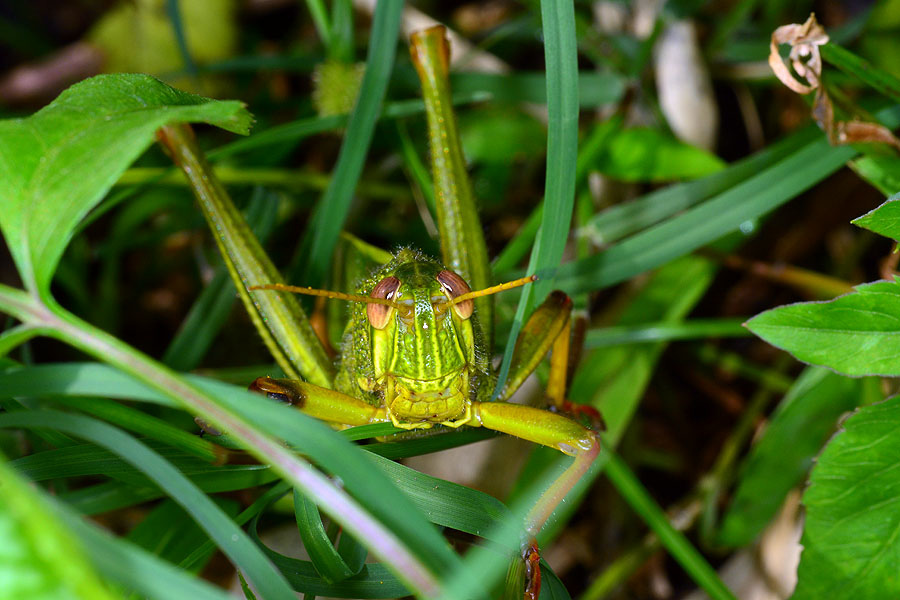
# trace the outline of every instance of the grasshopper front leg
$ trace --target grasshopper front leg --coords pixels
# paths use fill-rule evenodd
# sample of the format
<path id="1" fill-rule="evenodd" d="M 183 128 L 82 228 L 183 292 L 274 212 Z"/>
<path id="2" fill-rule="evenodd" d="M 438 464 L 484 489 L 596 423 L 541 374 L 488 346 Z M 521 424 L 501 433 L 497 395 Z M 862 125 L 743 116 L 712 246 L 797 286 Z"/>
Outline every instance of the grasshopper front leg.
<path id="1" fill-rule="evenodd" d="M 251 384 L 250 389 L 291 405 L 313 417 L 329 422 L 352 426 L 358 426 L 391 421 L 384 407 L 379 407 L 345 394 L 297 380 L 260 377 Z"/>

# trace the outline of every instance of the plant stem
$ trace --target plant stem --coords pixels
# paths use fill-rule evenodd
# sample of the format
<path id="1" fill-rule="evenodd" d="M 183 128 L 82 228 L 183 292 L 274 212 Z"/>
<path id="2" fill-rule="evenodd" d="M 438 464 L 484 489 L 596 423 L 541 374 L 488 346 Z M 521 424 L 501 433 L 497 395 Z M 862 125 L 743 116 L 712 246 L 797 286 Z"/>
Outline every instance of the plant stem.
<path id="1" fill-rule="evenodd" d="M 284 169 L 233 167 L 218 166 L 211 170 L 224 185 L 261 185 L 285 187 L 295 189 L 303 189 L 324 190 L 329 184 L 331 177 L 325 174 Z M 186 185 L 187 181 L 173 169 L 153 167 L 134 167 L 127 170 L 117 181 L 117 185 L 141 184 L 149 181 L 161 185 Z M 409 198 L 408 187 L 377 182 L 366 182 L 360 181 L 357 190 L 360 195 L 375 198 L 396 200 Z"/>

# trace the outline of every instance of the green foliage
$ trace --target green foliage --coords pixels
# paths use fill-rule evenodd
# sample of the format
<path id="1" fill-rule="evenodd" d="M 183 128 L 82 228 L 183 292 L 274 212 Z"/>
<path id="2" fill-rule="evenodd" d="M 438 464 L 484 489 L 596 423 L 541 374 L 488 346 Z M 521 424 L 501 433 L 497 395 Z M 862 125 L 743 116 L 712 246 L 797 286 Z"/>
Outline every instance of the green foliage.
<path id="1" fill-rule="evenodd" d="M 85 556 L 83 549 L 69 531 L 63 527 L 48 509 L 44 500 L 0 457 L 0 478 L 3 488 L 0 501 L 0 598 L 11 600 L 19 598 L 38 600 L 73 600 L 87 598 L 102 600 L 117 598 L 100 581 Z"/>
<path id="2" fill-rule="evenodd" d="M 900 478 L 896 475 L 899 438 L 896 434 L 900 419 L 900 398 L 895 397 L 882 403 L 861 408 L 843 424 L 843 429 L 824 450 L 810 478 L 810 485 L 803 498 L 807 513 L 802 543 L 804 548 L 799 569 L 799 581 L 794 598 L 875 599 L 895 597 L 900 593 L 900 580 L 896 566 L 900 560 L 900 545 L 897 534 L 900 529 L 900 513 L 894 508 L 900 497 Z"/>
<path id="3" fill-rule="evenodd" d="M 25 119 L 0 121 L 0 166 L 5 184 L 3 195 L 4 210 L 0 212 L 0 228 L 27 288 L 45 295 L 61 255 L 79 222 L 113 185 L 119 176 L 153 141 L 156 130 L 163 125 L 180 121 L 204 121 L 241 134 L 248 132 L 252 118 L 238 101 L 214 101 L 178 91 L 151 77 L 140 75 L 99 76 L 75 85 L 44 109 Z"/>
<path id="4" fill-rule="evenodd" d="M 811 466 L 814 458 L 833 431 L 835 423 L 841 415 L 866 401 L 865 394 L 867 380 L 846 378 L 821 368 L 808 368 L 797 380 L 771 417 L 766 429 L 747 457 L 740 476 L 740 483 L 723 520 L 716 542 L 724 546 L 737 547 L 750 543 L 763 529 L 774 516 L 789 491 L 803 481 Z"/>
<path id="5" fill-rule="evenodd" d="M 854 220 L 854 224 L 895 240 L 896 241 L 900 240 L 900 202 L 900 198 L 896 195 L 874 210 Z"/>
<path id="6" fill-rule="evenodd" d="M 855 291 L 828 302 L 794 304 L 770 310 L 746 322 L 749 329 L 770 343 L 791 353 L 800 360 L 812 364 L 826 366 L 850 376 L 872 375 L 900 376 L 900 282 L 881 281 L 857 286 Z"/>
<path id="7" fill-rule="evenodd" d="M 591 162 L 590 167 L 613 178 L 628 181 L 667 181 L 683 179 L 693 179 L 715 173 L 725 168 L 725 163 L 713 154 L 681 142 L 657 129 L 645 128 L 622 128 L 620 120 L 609 121 L 611 130 L 600 154 Z"/>
<path id="8" fill-rule="evenodd" d="M 31 117 L 0 121 L 0 227 L 25 289 L 0 284 L 0 310 L 12 317 L 0 328 L 0 356 L 22 349 L 0 363 L 0 448 L 17 458 L 0 465 L 0 598 L 113 598 L 117 592 L 162 600 L 221 600 L 226 594 L 194 576 L 218 548 L 233 561 L 246 597 L 287 598 L 298 592 L 333 597 L 494 598 L 510 559 L 520 551 L 521 522 L 565 461 L 552 452 L 533 451 L 507 501 L 409 469 L 394 460 L 472 443 L 496 435 L 471 429 L 397 440 L 388 424 L 335 431 L 294 410 L 239 388 L 276 367 L 250 365 L 257 342 L 233 341 L 235 286 L 197 232 L 202 218 L 186 201 L 180 173 L 165 173 L 158 153 L 142 156 L 161 127 L 197 121 L 246 134 L 252 119 L 240 102 L 212 100 L 181 92 L 145 75 L 114 75 L 82 81 Z M 541 282 L 497 299 L 498 330 L 504 334 L 506 367 L 524 316 L 554 286 L 573 294 L 576 306 L 594 308 L 581 367 L 572 374 L 571 399 L 601 408 L 608 426 L 603 444 L 644 469 L 662 469 L 664 483 L 690 469 L 698 487 L 674 486 L 664 492 L 719 506 L 716 491 L 736 483 L 725 518 L 708 539 L 728 548 L 746 546 L 765 528 L 790 490 L 800 484 L 843 413 L 861 406 L 818 458 L 804 502 L 808 510 L 797 598 L 879 598 L 899 595 L 895 460 L 900 407 L 874 378 L 852 380 L 839 374 L 900 376 L 900 280 L 872 282 L 830 302 L 795 304 L 765 312 L 747 322 L 749 330 L 813 365 L 790 386 L 788 373 L 757 364 L 759 353 L 739 359 L 735 371 L 758 396 L 789 389 L 739 470 L 738 458 L 767 404 L 751 400 L 728 436 L 716 468 L 706 478 L 660 452 L 641 406 L 678 426 L 697 417 L 674 402 L 672 379 L 712 377 L 705 366 L 686 362 L 706 353 L 724 371 L 729 341 L 701 346 L 697 340 L 745 335 L 736 318 L 706 318 L 724 302 L 712 294 L 720 253 L 732 253 L 782 206 L 847 164 L 890 199 L 853 223 L 899 241 L 897 159 L 872 145 L 832 147 L 810 126 L 733 164 L 673 139 L 663 126 L 650 76 L 655 41 L 673 14 L 703 20 L 711 29 L 704 50 L 719 72 L 741 77 L 743 62 L 763 60 L 770 30 L 786 19 L 784 3 L 738 2 L 724 14 L 691 1 L 669 6 L 646 40 L 597 30 L 572 3 L 545 1 L 518 12 L 477 41 L 509 62 L 494 73 L 454 71 L 442 104 L 459 108 L 462 138 L 482 193 L 471 229 L 497 249 L 517 229 L 480 286 L 512 277 L 526 262 Z M 325 282 L 343 226 L 374 243 L 438 247 L 427 231 L 436 193 L 421 157 L 423 104 L 407 81 L 412 70 L 400 50 L 401 1 L 379 2 L 369 32 L 355 31 L 350 0 L 305 2 L 321 46 L 292 39 L 288 55 L 278 43 L 256 48 L 273 56 L 231 56 L 238 35 L 246 46 L 230 0 L 212 0 L 221 10 L 204 24 L 204 3 L 152 0 L 109 11 L 89 36 L 105 49 L 110 68 L 134 63 L 202 90 L 268 90 L 252 102 L 262 132 L 209 151 L 238 202 L 227 218 L 250 223 L 257 246 L 237 252 L 266 256 L 265 242 L 297 241 L 287 278 L 303 286 Z M 714 599 L 732 595 L 620 456 L 603 454 L 539 535 L 542 545 L 557 535 L 603 470 L 639 521 L 622 530 L 655 533 L 598 576 L 607 592 L 661 547 Z M 870 102 L 862 85 L 897 103 L 900 85 L 891 74 L 897 3 L 885 3 L 833 33 L 832 40 L 858 36 L 873 65 L 832 42 L 822 48 L 823 59 L 843 72 L 826 79 L 836 98 L 859 99 L 888 127 L 900 122 L 898 108 Z M 147 301 L 161 272 L 192 281 L 178 293 L 182 300 L 204 285 L 176 335 L 156 348 L 138 338 L 128 300 Z M 310 560 L 293 559 L 265 546 L 255 528 L 271 519 L 296 521 Z M 334 84 L 321 80 L 318 90 L 339 91 L 323 117 L 295 93 L 315 65 L 341 65 Z M 31 363 L 31 337 L 52 336 L 102 362 Z M 124 509 L 144 520 L 118 539 L 84 517 Z M 619 203 L 614 193 L 588 194 L 591 172 L 628 183 L 637 198 Z M 570 599 L 561 579 L 544 563 L 542 599 Z M 441 528 L 483 538 L 461 558 L 449 547 Z M 201 276 L 167 260 L 170 250 L 187 239 Z M 132 280 L 122 277 L 133 254 L 148 253 L 159 263 Z M 740 87 L 742 110 L 770 94 L 765 82 Z M 400 174 L 401 163 L 423 191 L 424 202 L 413 206 Z M 49 49 L 47 42 L 28 42 L 0 16 L 3 41 Z M 228 433 L 218 437 L 195 435 L 194 414 Z M 123 336 L 159 350 L 162 365 L 124 343 Z M 467 166 L 459 156 L 448 179 L 452 187 L 465 179 Z M 311 196 L 295 182 L 326 190 L 307 219 Z M 223 361 L 236 370 L 175 374 Z M 281 315 L 261 312 L 259 320 L 298 329 Z M 276 253 L 263 279 L 273 279 L 285 257 Z M 246 188 L 247 181 L 287 187 L 288 192 Z M 368 45 L 365 71 L 352 62 L 365 41 Z M 325 386 L 332 361 L 323 354 L 317 359 Z M 286 370 L 301 360 L 290 349 L 278 362 Z M 195 150 L 206 147 L 213 138 L 202 129 Z M 829 275 L 848 278 L 851 260 Z M 764 140 L 777 119 L 763 115 Z M 238 462 L 221 463 L 231 451 L 246 453 Z M 683 340 L 677 352 L 662 353 L 671 340 Z M 257 81 L 247 74 L 260 69 L 275 70 Z M 307 156 L 313 166 L 294 172 Z"/>

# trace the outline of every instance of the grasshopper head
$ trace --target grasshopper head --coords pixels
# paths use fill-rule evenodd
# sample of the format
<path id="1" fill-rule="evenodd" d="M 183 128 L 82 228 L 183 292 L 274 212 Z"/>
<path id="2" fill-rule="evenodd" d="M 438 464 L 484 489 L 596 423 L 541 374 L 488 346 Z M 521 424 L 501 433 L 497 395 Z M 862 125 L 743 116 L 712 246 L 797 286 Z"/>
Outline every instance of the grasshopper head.
<path id="1" fill-rule="evenodd" d="M 412 381 L 434 381 L 459 371 L 472 362 L 474 355 L 474 342 L 471 320 L 473 305 L 471 300 L 453 301 L 471 290 L 460 276 L 433 262 L 415 261 L 402 264 L 375 284 L 369 297 L 391 301 L 392 305 L 368 303 L 366 313 L 371 328 L 370 336 L 373 362 L 376 380 L 388 373 Z"/>

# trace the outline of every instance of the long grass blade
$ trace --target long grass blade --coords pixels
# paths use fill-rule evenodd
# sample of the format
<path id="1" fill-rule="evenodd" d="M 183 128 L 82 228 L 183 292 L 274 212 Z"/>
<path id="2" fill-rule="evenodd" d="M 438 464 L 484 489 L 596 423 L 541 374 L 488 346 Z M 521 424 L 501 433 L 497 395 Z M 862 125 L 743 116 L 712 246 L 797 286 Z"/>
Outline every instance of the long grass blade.
<path id="1" fill-rule="evenodd" d="M 364 77 L 356 105 L 348 123 L 347 131 L 328 188 L 320 201 L 313 218 L 308 227 L 304 242 L 305 272 L 295 280 L 312 287 L 319 287 L 330 269 L 330 262 L 340 231 L 343 227 L 373 134 L 392 69 L 395 55 L 403 4 L 402 0 L 383 0 L 376 5 Z"/>
<path id="2" fill-rule="evenodd" d="M 540 302 L 554 286 L 554 279 L 568 236 L 574 203 L 578 137 L 578 78 L 574 7 L 571 3 L 542 0 L 541 5 L 547 79 L 548 135 L 546 176 L 544 206 L 540 228 L 531 255 L 527 272 L 538 275 L 539 281 L 523 288 L 501 366 L 495 395 L 503 388 L 509 369 L 515 343 L 524 320 L 533 303 Z"/>

